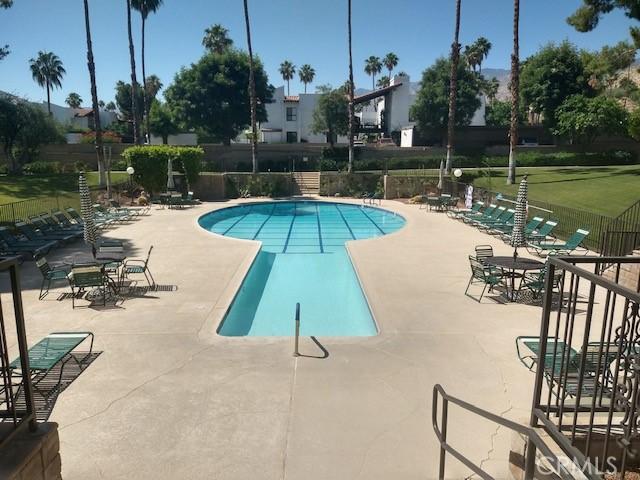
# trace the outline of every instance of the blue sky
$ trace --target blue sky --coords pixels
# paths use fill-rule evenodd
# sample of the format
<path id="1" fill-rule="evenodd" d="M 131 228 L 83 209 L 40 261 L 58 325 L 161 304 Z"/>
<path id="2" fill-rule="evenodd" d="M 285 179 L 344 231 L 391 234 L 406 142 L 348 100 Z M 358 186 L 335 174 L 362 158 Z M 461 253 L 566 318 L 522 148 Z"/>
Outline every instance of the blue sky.
<path id="1" fill-rule="evenodd" d="M 317 70 L 314 85 L 329 83 L 335 86 L 343 83 L 347 76 L 346 31 L 346 0 L 249 0 L 254 50 L 265 64 L 271 83 L 277 86 L 283 83 L 277 71 L 280 62 L 287 58 L 297 65 L 309 63 Z M 41 49 L 53 51 L 61 58 L 68 72 L 61 89 L 53 92 L 52 101 L 61 105 L 69 92 L 79 92 L 86 105 L 90 105 L 89 80 L 86 64 L 86 44 L 81 0 L 15 0 L 13 8 L 0 11 L 0 45 L 10 44 L 11 54 L 0 63 L 0 89 L 39 101 L 47 97 L 31 78 L 27 62 Z M 353 50 L 356 87 L 370 88 L 371 82 L 363 71 L 364 59 L 371 54 L 381 56 L 392 50 L 401 58 L 397 69 L 407 71 L 414 80 L 418 80 L 421 72 L 438 57 L 447 54 L 452 40 L 454 8 L 454 0 L 353 0 Z M 204 29 L 214 23 L 221 23 L 228 28 L 237 47 L 246 48 L 242 0 L 164 0 L 164 6 L 147 22 L 147 73 L 156 73 L 165 85 L 170 84 L 176 72 L 199 58 L 203 52 L 201 41 Z M 631 21 L 618 12 L 608 14 L 594 32 L 578 34 L 564 20 L 581 2 L 577 0 L 521 0 L 521 56 L 525 58 L 547 42 L 568 39 L 580 47 L 594 49 L 626 39 Z M 108 101 L 113 99 L 115 81 L 130 79 L 125 0 L 90 0 L 93 42 L 97 73 L 99 98 Z M 462 0 L 461 44 L 468 44 L 481 35 L 493 42 L 493 48 L 483 67 L 508 68 L 511 49 L 512 0 Z M 139 15 L 135 14 L 134 31 L 139 66 Z M 302 84 L 293 80 L 291 94 L 302 90 Z"/>

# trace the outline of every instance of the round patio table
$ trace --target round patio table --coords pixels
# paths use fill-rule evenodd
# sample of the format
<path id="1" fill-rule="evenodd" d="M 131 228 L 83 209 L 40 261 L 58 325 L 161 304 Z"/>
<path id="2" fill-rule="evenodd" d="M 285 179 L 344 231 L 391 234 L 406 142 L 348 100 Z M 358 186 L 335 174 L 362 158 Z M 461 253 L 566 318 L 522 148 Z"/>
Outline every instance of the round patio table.
<path id="1" fill-rule="evenodd" d="M 517 291 L 515 287 L 515 279 L 518 278 L 522 279 L 527 271 L 541 270 L 545 264 L 540 261 L 528 258 L 522 257 L 504 256 L 495 256 L 484 259 L 485 263 L 499 268 L 508 272 L 507 275 L 510 279 L 510 288 L 507 284 L 507 300 L 513 302 L 517 301 L 522 281 L 521 279 Z"/>

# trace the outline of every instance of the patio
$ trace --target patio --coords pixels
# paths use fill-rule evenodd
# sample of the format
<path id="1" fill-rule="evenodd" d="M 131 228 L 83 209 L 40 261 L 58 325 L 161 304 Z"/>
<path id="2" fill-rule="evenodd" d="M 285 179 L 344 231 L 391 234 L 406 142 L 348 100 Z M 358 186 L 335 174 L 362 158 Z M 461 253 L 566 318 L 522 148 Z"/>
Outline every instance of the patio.
<path id="1" fill-rule="evenodd" d="M 534 376 L 517 361 L 514 340 L 519 335 L 538 335 L 541 313 L 540 306 L 495 303 L 485 296 L 481 305 L 463 294 L 469 278 L 468 256 L 477 244 L 492 244 L 496 255 L 510 255 L 512 247 L 439 213 L 427 213 L 414 205 L 384 200 L 381 207 L 399 212 L 408 219 L 405 229 L 383 238 L 354 242 L 348 247 L 381 332 L 374 337 L 318 338 L 329 354 L 326 359 L 312 339 L 301 338 L 301 358 L 292 358 L 293 338 L 221 337 L 214 332 L 258 249 L 257 243 L 213 236 L 195 223 L 201 214 L 233 203 L 209 203 L 179 211 L 154 208 L 151 216 L 108 232 L 106 236 L 125 240 L 127 257 L 143 257 L 151 244 L 155 246 L 150 265 L 158 284 L 178 286 L 174 291 L 148 291 L 145 296 L 130 298 L 112 308 L 71 308 L 71 300 L 58 301 L 56 289 L 38 302 L 39 273 L 31 262 L 23 270 L 23 298 L 30 346 L 53 330 L 94 331 L 94 350 L 103 352 L 60 396 L 49 420 L 59 423 L 64 478 L 155 479 L 337 478 L 404 479 L 436 477 L 438 449 L 431 425 L 431 396 L 433 384 L 440 383 L 451 394 L 516 421 L 526 421 L 530 413 Z M 451 409 L 449 440 L 500 478 L 507 475 L 510 435 L 491 424 Z M 448 476 L 468 476 L 468 471 L 449 459 Z M 48 258 L 53 262 L 70 252 L 62 250 Z"/>

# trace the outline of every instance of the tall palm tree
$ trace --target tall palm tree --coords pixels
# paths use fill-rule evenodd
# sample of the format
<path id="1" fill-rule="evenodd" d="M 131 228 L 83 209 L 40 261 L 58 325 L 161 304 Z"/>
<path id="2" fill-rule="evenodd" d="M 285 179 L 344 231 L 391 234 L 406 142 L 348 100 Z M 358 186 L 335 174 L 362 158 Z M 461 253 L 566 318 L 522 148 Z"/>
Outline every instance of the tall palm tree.
<path id="1" fill-rule="evenodd" d="M 85 26 L 87 46 L 87 64 L 90 76 L 92 105 L 94 118 L 95 144 L 99 176 L 99 183 L 102 187 L 106 182 L 103 153 L 101 125 L 99 111 L 94 59 L 92 47 L 92 43 L 89 16 L 89 9 L 88 0 L 84 0 L 84 6 Z"/>
<path id="2" fill-rule="evenodd" d="M 477 67 L 481 62 L 481 54 L 480 50 L 476 44 L 466 45 L 463 55 L 464 59 L 470 68 L 475 72 Z"/>
<path id="3" fill-rule="evenodd" d="M 490 41 L 484 37 L 480 37 L 475 41 L 475 45 L 478 53 L 478 61 L 479 73 L 482 73 L 482 63 L 487 57 L 492 47 L 492 45 Z"/>
<path id="4" fill-rule="evenodd" d="M 34 59 L 30 59 L 29 63 L 33 79 L 42 87 L 46 89 L 47 95 L 47 104 L 48 112 L 51 116 L 50 92 L 54 87 L 61 88 L 61 82 L 63 77 L 66 73 L 62 62 L 58 56 L 51 52 L 39 51 L 38 56 Z"/>
<path id="5" fill-rule="evenodd" d="M 348 0 L 348 45 L 349 67 L 348 90 L 348 137 L 348 173 L 352 173 L 353 169 L 354 153 L 354 91 L 353 72 L 352 49 L 352 1 Z"/>
<path id="6" fill-rule="evenodd" d="M 146 78 L 145 83 L 145 92 L 150 105 L 153 101 L 163 86 L 163 85 L 158 76 L 153 73 Z"/>
<path id="7" fill-rule="evenodd" d="M 290 95 L 289 84 L 290 80 L 294 78 L 295 72 L 296 72 L 294 63 L 293 65 L 289 60 L 285 60 L 280 64 L 279 72 L 282 76 L 283 80 L 287 81 L 287 95 Z"/>
<path id="8" fill-rule="evenodd" d="M 388 71 L 388 76 L 390 80 L 392 77 L 392 70 L 398 65 L 399 59 L 398 57 L 395 53 L 391 52 L 384 57 L 382 61 L 384 65 Z"/>
<path id="9" fill-rule="evenodd" d="M 381 88 L 388 87 L 390 84 L 390 80 L 389 76 L 383 75 L 385 76 L 380 77 L 376 83 L 376 87 Z"/>
<path id="10" fill-rule="evenodd" d="M 141 53 L 142 75 L 142 84 L 146 86 L 145 55 L 145 29 L 147 17 L 150 13 L 154 13 L 159 9 L 163 2 L 163 0 L 131 0 L 131 4 L 134 9 L 140 12 L 141 16 Z M 145 133 L 150 140 L 149 112 L 151 104 L 151 100 L 148 98 L 146 88 L 143 88 L 143 107 L 145 119 Z"/>
<path id="11" fill-rule="evenodd" d="M 231 48 L 233 44 L 233 40 L 229 38 L 227 29 L 220 24 L 215 24 L 205 30 L 205 34 L 202 41 L 203 46 L 212 52 L 220 54 Z"/>
<path id="12" fill-rule="evenodd" d="M 80 107 L 82 103 L 82 99 L 78 93 L 72 92 L 66 97 L 65 103 L 71 108 L 80 108 Z"/>
<path id="13" fill-rule="evenodd" d="M 131 0 L 126 0 L 127 20 L 127 24 L 129 44 L 130 61 L 131 71 L 131 95 L 132 105 L 131 109 L 134 141 L 137 145 L 141 143 L 141 139 L 139 127 L 139 121 L 136 102 L 138 87 L 136 76 L 135 55 L 132 31 L 131 14 Z"/>
<path id="14" fill-rule="evenodd" d="M 372 76 L 372 87 L 375 91 L 375 76 L 382 71 L 382 64 L 379 57 L 375 56 L 371 56 L 365 60 L 365 66 L 364 70 L 368 75 Z"/>
<path id="15" fill-rule="evenodd" d="M 460 27 L 460 20 L 461 0 L 456 0 L 455 26 L 454 33 L 454 40 L 451 49 L 451 63 L 450 86 L 449 103 L 447 141 L 446 166 L 446 173 L 450 175 L 452 167 L 452 156 L 454 144 L 455 115 L 457 95 L 457 75 L 460 53 L 459 35 Z"/>
<path id="16" fill-rule="evenodd" d="M 307 93 L 307 84 L 312 83 L 315 76 L 315 70 L 309 64 L 305 64 L 300 67 L 299 72 L 300 81 L 304 84 L 304 93 Z"/>
<path id="17" fill-rule="evenodd" d="M 251 134 L 252 165 L 253 173 L 258 173 L 258 168 L 257 143 L 258 139 L 257 137 L 256 118 L 257 103 L 255 87 L 254 68 L 252 48 L 248 4 L 247 0 L 243 0 L 247 40 L 249 57 L 249 88 L 250 100 L 251 122 L 252 136 Z"/>
<path id="18" fill-rule="evenodd" d="M 511 58 L 511 76 L 510 80 L 511 100 L 510 139 L 509 161 L 508 170 L 507 184 L 514 184 L 516 177 L 516 149 L 518 142 L 518 131 L 519 89 L 519 0 L 514 0 L 513 31 L 513 52 Z"/>

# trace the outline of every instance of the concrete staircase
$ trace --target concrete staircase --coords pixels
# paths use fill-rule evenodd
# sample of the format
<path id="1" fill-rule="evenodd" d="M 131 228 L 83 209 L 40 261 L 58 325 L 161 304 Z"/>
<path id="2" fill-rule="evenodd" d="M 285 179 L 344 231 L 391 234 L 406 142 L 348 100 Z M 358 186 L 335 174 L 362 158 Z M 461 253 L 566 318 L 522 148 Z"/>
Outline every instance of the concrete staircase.
<path id="1" fill-rule="evenodd" d="M 292 177 L 294 194 L 299 195 L 319 195 L 320 181 L 320 172 L 293 172 Z"/>

